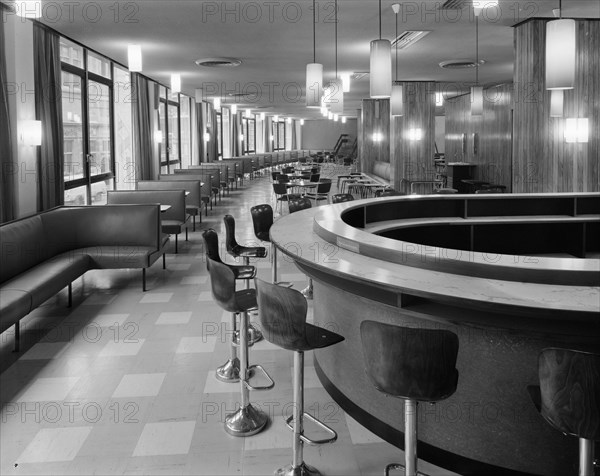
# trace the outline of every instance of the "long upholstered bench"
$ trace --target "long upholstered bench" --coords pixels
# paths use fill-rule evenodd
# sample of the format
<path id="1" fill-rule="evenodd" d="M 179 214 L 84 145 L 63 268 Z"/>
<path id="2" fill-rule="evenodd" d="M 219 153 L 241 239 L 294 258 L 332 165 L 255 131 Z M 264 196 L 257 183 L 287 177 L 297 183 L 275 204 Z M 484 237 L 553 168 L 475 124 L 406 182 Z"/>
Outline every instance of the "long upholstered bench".
<path id="1" fill-rule="evenodd" d="M 19 321 L 32 311 L 64 288 L 68 286 L 68 299 L 71 306 L 71 283 L 89 270 L 102 269 L 142 268 L 143 290 L 146 291 L 146 271 L 162 254 L 164 267 L 164 249 L 170 238 L 161 231 L 160 209 L 158 205 L 107 205 L 100 206 L 58 207 L 38 214 L 8 222 L 0 225 L 0 333 L 15 325 L 15 350 L 19 349 Z"/>

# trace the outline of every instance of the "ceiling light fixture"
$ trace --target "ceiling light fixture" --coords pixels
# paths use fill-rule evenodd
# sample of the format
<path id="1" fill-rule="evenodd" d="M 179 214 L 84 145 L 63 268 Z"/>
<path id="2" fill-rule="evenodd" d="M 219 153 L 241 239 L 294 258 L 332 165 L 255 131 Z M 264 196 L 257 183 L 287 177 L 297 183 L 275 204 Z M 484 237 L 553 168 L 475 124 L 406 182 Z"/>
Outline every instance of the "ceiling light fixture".
<path id="1" fill-rule="evenodd" d="M 311 108 L 319 108 L 322 95 L 323 83 L 323 65 L 319 63 L 316 63 L 316 0 L 313 0 L 313 63 L 307 64 L 306 71 L 306 107 Z"/>
<path id="2" fill-rule="evenodd" d="M 381 32 L 381 23 L 382 19 L 381 8 L 381 0 L 379 0 L 379 39 L 371 41 L 370 46 L 370 97 L 374 99 L 387 98 L 391 97 L 392 83 L 391 60 L 391 45 L 389 40 L 383 40 Z"/>
<path id="3" fill-rule="evenodd" d="M 396 45 L 395 54 L 395 80 L 392 86 L 390 102 L 391 108 L 391 112 L 392 116 L 403 116 L 403 85 L 398 82 L 398 48 Z M 392 8 L 395 14 L 396 37 L 398 37 L 398 14 L 400 10 L 400 4 L 393 4 Z"/>
<path id="4" fill-rule="evenodd" d="M 562 0 L 559 0 L 559 19 L 550 21 L 546 25 L 546 89 L 551 90 L 557 90 L 574 89 L 575 75 L 576 47 L 576 24 L 574 19 L 562 19 Z"/>
<path id="5" fill-rule="evenodd" d="M 251 109 L 246 109 L 246 112 L 245 113 L 247 118 L 251 118 L 252 116 L 252 114 Z"/>
<path id="6" fill-rule="evenodd" d="M 444 102 L 444 97 L 442 92 L 436 92 L 436 106 L 439 107 L 443 106 Z"/>
<path id="7" fill-rule="evenodd" d="M 128 63 L 130 72 L 142 72 L 142 54 L 141 45 L 128 45 Z"/>
<path id="8" fill-rule="evenodd" d="M 475 10 L 476 34 L 476 63 L 477 65 L 475 70 L 476 72 L 476 85 L 473 87 L 471 87 L 471 115 L 475 116 L 479 116 L 483 115 L 483 87 L 479 87 L 479 46 L 478 42 L 479 34 L 479 15 L 481 11 L 478 7 Z"/>
<path id="9" fill-rule="evenodd" d="M 303 119 L 301 119 L 300 122 L 300 126 L 303 126 L 305 124 L 305 120 Z"/>
<path id="10" fill-rule="evenodd" d="M 260 115 L 260 120 L 264 121 L 266 116 L 264 112 L 261 112 Z"/>
<path id="11" fill-rule="evenodd" d="M 279 122 L 279 117 L 280 116 L 276 115 L 274 117 L 274 122 L 277 122 L 275 123 Z"/>
<path id="12" fill-rule="evenodd" d="M 345 116 L 343 117 L 342 117 L 341 121 L 344 125 L 345 124 L 347 120 Z"/>
<path id="13" fill-rule="evenodd" d="M 203 99 L 203 90 L 200 88 L 196 88 L 195 91 L 195 103 L 198 103 L 196 104 L 202 103 Z"/>
<path id="14" fill-rule="evenodd" d="M 335 12 L 334 13 L 335 35 L 335 68 L 336 78 L 330 82 L 329 93 L 330 91 L 329 100 L 330 108 L 333 113 L 343 113 L 344 104 L 343 91 L 343 82 L 338 76 L 338 2 L 335 0 L 334 5 Z"/>
<path id="15" fill-rule="evenodd" d="M 174 74 L 171 74 L 171 93 L 179 93 L 181 90 L 181 78 L 180 74 L 176 73 L 172 73 Z"/>
<path id="16" fill-rule="evenodd" d="M 473 4 L 474 12 L 476 16 L 479 16 L 482 10 L 486 8 L 490 8 L 498 6 L 498 0 L 473 0 Z"/>
<path id="17" fill-rule="evenodd" d="M 350 92 L 351 84 L 351 73 L 341 73 L 340 76 L 342 80 L 343 88 L 343 92 L 346 93 Z"/>

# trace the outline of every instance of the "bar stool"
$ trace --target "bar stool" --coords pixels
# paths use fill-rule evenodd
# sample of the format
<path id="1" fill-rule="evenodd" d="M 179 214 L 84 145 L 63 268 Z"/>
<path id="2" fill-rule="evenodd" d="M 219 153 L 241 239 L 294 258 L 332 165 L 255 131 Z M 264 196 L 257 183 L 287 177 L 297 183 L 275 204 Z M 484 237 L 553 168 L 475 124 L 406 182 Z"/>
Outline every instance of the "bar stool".
<path id="1" fill-rule="evenodd" d="M 405 476 L 417 476 L 417 409 L 418 401 L 435 402 L 449 397 L 456 391 L 459 371 L 455 368 L 459 344 L 457 335 L 446 330 L 412 328 L 404 327 L 373 321 L 363 321 L 360 327 L 362 346 L 367 375 L 377 390 L 387 395 L 404 399 L 404 437 L 405 464 L 390 464 L 386 466 L 385 475 L 389 475 L 391 469 L 405 469 Z"/>
<path id="2" fill-rule="evenodd" d="M 277 249 L 271 242 L 269 234 L 270 229 L 273 224 L 273 208 L 268 204 L 261 204 L 251 208 L 251 213 L 255 236 L 260 240 L 269 243 L 271 252 L 272 283 L 282 286 L 291 287 L 293 283 L 285 282 L 278 282 L 277 273 Z"/>
<path id="3" fill-rule="evenodd" d="M 249 262 L 250 258 L 263 258 L 267 256 L 267 252 L 265 247 L 246 247 L 237 243 L 235 236 L 235 220 L 233 216 L 229 215 L 224 215 L 224 221 L 226 233 L 226 248 L 229 254 L 237 258 L 242 257 L 244 265 L 249 266 Z M 251 324 L 249 324 L 248 328 L 251 334 L 251 340 L 252 344 L 259 341 L 263 338 L 261 331 L 257 329 Z M 246 289 L 250 289 L 250 279 L 246 279 Z"/>
<path id="4" fill-rule="evenodd" d="M 579 476 L 594 476 L 594 442 L 600 440 L 600 354 L 557 348 L 548 348 L 541 351 L 538 359 L 539 387 L 535 386 L 528 387 L 529 392 L 540 413 L 551 426 L 567 435 L 579 437 Z"/>
<path id="5" fill-rule="evenodd" d="M 226 264 L 207 258 L 211 284 L 212 296 L 221 308 L 232 313 L 240 314 L 240 370 L 241 404 L 239 410 L 225 417 L 225 431 L 233 436 L 243 437 L 253 435 L 261 431 L 269 421 L 267 414 L 256 408 L 250 403 L 249 390 L 267 390 L 273 388 L 274 382 L 262 366 L 256 364 L 251 366 L 248 365 L 248 341 L 247 337 L 248 313 L 251 309 L 255 309 L 257 305 L 255 289 L 247 289 L 236 291 L 235 282 L 235 274 Z M 257 370 L 263 373 L 269 383 L 263 386 L 254 386 L 250 384 L 249 379 Z"/>
<path id="6" fill-rule="evenodd" d="M 290 214 L 306 209 L 313 207 L 310 200 L 308 197 L 299 197 L 297 198 L 293 198 L 288 201 L 289 212 Z M 313 299 L 313 285 L 312 278 L 308 278 L 308 286 L 301 291 L 306 299 Z"/>
<path id="7" fill-rule="evenodd" d="M 346 193 L 343 194 L 341 193 L 337 194 L 333 194 L 331 198 L 332 204 L 340 203 L 348 201 L 352 201 L 354 200 L 354 196 L 350 194 Z"/>
<path id="8" fill-rule="evenodd" d="M 318 470 L 305 464 L 303 460 L 303 444 L 318 445 L 335 442 L 338 433 L 304 411 L 304 352 L 316 349 L 328 347 L 344 340 L 342 336 L 322 328 L 306 323 L 307 301 L 298 291 L 268 283 L 259 279 L 255 278 L 260 321 L 268 341 L 284 349 L 294 351 L 294 380 L 293 385 L 294 391 L 293 414 L 286 421 L 287 426 L 294 431 L 293 442 L 293 458 L 291 464 L 277 470 L 275 474 L 281 476 L 315 476 L 320 474 Z M 314 440 L 304 435 L 303 426 L 303 418 L 307 418 L 331 436 L 320 440 Z"/>
<path id="9" fill-rule="evenodd" d="M 239 333 L 237 330 L 237 314 L 232 312 L 232 336 L 230 350 L 230 357 L 226 363 L 216 369 L 215 375 L 218 380 L 229 383 L 239 382 L 239 375 L 240 363 L 237 354 L 237 346 L 239 346 Z M 207 259 L 207 269 L 208 267 L 208 259 L 222 263 L 219 252 L 218 235 L 214 229 L 208 229 L 201 234 L 204 241 L 205 252 Z M 236 280 L 244 280 L 253 279 L 256 275 L 256 269 L 254 266 L 236 265 L 228 265 L 233 272 Z"/>

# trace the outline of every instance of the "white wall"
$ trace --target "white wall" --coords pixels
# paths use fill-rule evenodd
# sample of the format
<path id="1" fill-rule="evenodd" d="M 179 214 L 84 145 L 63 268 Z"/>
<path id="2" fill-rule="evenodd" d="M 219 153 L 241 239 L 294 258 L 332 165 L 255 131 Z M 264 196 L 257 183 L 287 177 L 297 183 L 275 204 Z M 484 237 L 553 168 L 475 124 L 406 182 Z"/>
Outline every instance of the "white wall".
<path id="1" fill-rule="evenodd" d="M 13 145 L 15 190 L 17 196 L 16 217 L 26 216 L 37 212 L 37 147 L 25 145 L 19 140 L 19 130 L 22 126 L 24 121 L 36 119 L 35 112 L 34 79 L 33 48 L 33 21 L 2 12 L 1 21 L 4 22 L 6 42 L 5 48 L 7 71 L 9 112 L 11 120 L 11 137 Z"/>
<path id="2" fill-rule="evenodd" d="M 349 118 L 346 124 L 342 124 L 340 121 L 336 122 L 327 119 L 317 120 L 305 120 L 305 124 L 302 127 L 301 149 L 306 149 L 329 150 L 333 148 L 340 135 L 344 133 L 350 135 L 350 143 L 352 143 L 357 136 L 357 120 L 354 118 Z"/>

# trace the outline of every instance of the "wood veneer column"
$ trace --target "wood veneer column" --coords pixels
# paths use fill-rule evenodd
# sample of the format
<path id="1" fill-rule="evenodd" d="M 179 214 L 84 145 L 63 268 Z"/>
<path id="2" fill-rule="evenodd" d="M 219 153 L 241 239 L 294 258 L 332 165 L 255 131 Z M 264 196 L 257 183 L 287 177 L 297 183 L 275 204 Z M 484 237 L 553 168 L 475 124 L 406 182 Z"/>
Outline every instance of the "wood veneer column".
<path id="1" fill-rule="evenodd" d="M 514 109 L 513 170 L 513 192 L 587 192 L 600 190 L 600 54 L 600 19 L 576 20 L 577 42 L 577 52 L 575 89 L 564 91 L 564 118 L 550 118 L 550 92 L 545 89 L 545 63 L 546 19 L 534 19 L 515 26 L 515 63 L 514 78 L 515 86 Z M 564 141 L 564 127 L 568 118 L 588 117 L 589 123 L 589 143 L 569 144 Z"/>
<path id="2" fill-rule="evenodd" d="M 374 161 L 390 162 L 390 102 L 386 99 L 381 100 L 369 99 L 363 99 L 362 104 L 361 118 L 359 122 L 359 136 L 361 136 L 360 147 L 360 155 L 361 171 L 368 173 L 373 171 L 373 165 Z M 380 134 L 382 139 L 378 141 L 374 140 L 374 134 Z"/>
<path id="3" fill-rule="evenodd" d="M 445 144 L 446 162 L 466 162 L 477 165 L 473 171 L 475 180 L 484 180 L 495 184 L 507 186 L 507 191 L 511 191 L 512 119 L 512 85 L 503 85 L 493 88 L 484 89 L 484 111 L 482 116 L 471 116 L 471 98 L 469 94 L 447 100 L 445 104 L 446 118 Z M 463 134 L 466 134 L 466 147 L 463 147 Z"/>
<path id="4" fill-rule="evenodd" d="M 391 144 L 392 186 L 398 190 L 408 192 L 408 188 L 402 179 L 413 180 L 431 180 L 435 172 L 434 166 L 435 122 L 435 96 L 436 86 L 435 82 L 403 82 L 404 116 L 392 117 L 392 129 L 391 134 L 393 139 Z M 422 139 L 418 141 L 409 141 L 409 130 L 418 128 L 424 133 Z"/>

